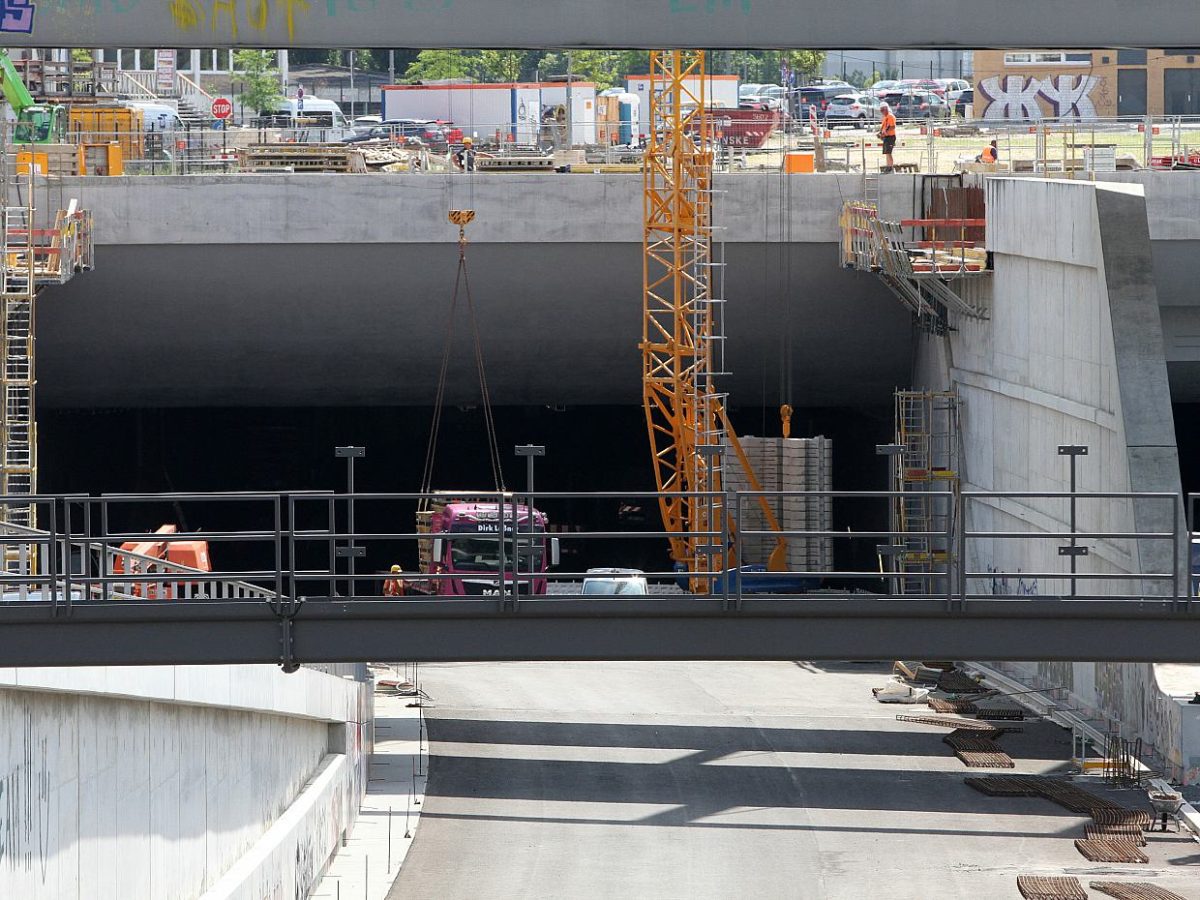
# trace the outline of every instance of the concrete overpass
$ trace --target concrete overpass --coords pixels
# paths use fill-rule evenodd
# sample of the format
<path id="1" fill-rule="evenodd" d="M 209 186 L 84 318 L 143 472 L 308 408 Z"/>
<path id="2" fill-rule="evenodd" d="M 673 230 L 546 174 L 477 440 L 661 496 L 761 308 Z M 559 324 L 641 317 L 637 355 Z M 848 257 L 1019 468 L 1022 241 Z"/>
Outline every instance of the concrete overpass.
<path id="1" fill-rule="evenodd" d="M 558 0 L 238 0 L 23 0 L 8 3 L 2 22 L 7 46 L 68 47 L 283 47 L 350 48 L 373 46 L 502 48 L 593 47 L 815 48 L 1148 47 L 1173 47 L 1197 40 L 1186 26 L 1196 15 L 1192 0 L 1152 0 L 1134 5 L 1113 0 L 1058 0 L 1050 6 L 1030 0 L 999 6 L 986 0 L 898 0 L 883 6 L 873 0 L 849 0 L 836 6 L 805 0 Z"/>
<path id="2" fill-rule="evenodd" d="M 454 272 L 456 230 L 445 221 L 450 207 L 474 207 L 469 261 L 493 395 L 498 404 L 632 404 L 640 401 L 641 269 L 641 178 L 636 175 L 478 175 L 474 176 L 302 175 L 64 178 L 61 191 L 95 210 L 97 270 L 48 296 L 39 308 L 40 403 L 47 407 L 425 405 L 432 400 Z M 888 404 L 895 385 L 909 383 L 913 352 L 910 318 L 873 276 L 841 270 L 836 247 L 841 202 L 862 195 L 861 176 L 737 173 L 718 177 L 718 221 L 725 241 L 729 388 L 736 403 L 775 402 L 784 342 L 791 343 L 795 403 L 804 406 Z M 1145 185 L 1154 265 L 1174 401 L 1200 401 L 1200 233 L 1198 180 L 1181 173 L 1138 172 L 1105 177 Z M 920 191 L 910 175 L 882 178 L 882 212 L 893 219 L 911 216 Z M 473 403 L 477 394 L 464 343 L 447 393 L 450 403 Z"/>

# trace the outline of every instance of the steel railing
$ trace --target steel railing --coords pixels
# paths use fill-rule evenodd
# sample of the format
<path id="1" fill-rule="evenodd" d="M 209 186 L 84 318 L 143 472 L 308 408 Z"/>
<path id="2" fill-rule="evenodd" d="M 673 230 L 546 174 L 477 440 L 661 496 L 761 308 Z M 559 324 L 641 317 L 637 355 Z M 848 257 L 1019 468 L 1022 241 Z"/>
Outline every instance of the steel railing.
<path id="1" fill-rule="evenodd" d="M 244 601 L 293 610 L 304 602 L 385 597 L 391 563 L 403 561 L 406 596 L 453 600 L 489 598 L 504 606 L 545 598 L 579 597 L 590 567 L 638 568 L 648 582 L 650 599 L 705 594 L 736 610 L 749 596 L 898 597 L 897 580 L 924 586 L 902 599 L 940 600 L 948 611 L 965 609 L 974 599 L 1163 600 L 1190 613 L 1195 585 L 1191 557 L 1200 539 L 1191 529 L 1198 495 L 1136 492 L 942 492 L 948 513 L 939 529 L 915 534 L 888 528 L 888 507 L 912 494 L 896 491 L 731 491 L 685 495 L 696 507 L 728 510 L 695 536 L 702 550 L 699 571 L 683 572 L 666 562 L 667 533 L 660 528 L 657 492 L 480 492 L 470 495 L 491 504 L 496 525 L 518 521 L 495 546 L 474 571 L 418 570 L 413 561 L 440 536 L 416 527 L 418 505 L 448 496 L 411 493 L 193 493 L 0 497 L 0 506 L 34 505 L 41 530 L 0 524 L 6 571 L 0 578 L 4 600 L 70 609 L 73 604 Z M 211 572 L 132 550 L 136 544 L 207 541 L 215 564 Z M 766 571 L 751 553 L 781 537 L 789 542 L 799 563 L 782 572 Z M 144 525 L 182 518 L 237 523 L 230 527 L 149 535 Z M 898 562 L 915 539 L 934 549 L 923 567 L 903 570 Z M 785 529 L 778 533 L 754 521 L 761 496 L 778 510 Z M 516 518 L 517 506 L 550 513 L 549 531 L 525 530 L 532 520 Z M 595 522 L 586 530 L 562 530 L 561 516 Z M 465 581 L 484 588 L 473 594 L 450 594 Z M 544 566 L 556 543 L 563 554 L 560 566 Z M 1068 509 L 1077 506 L 1079 527 L 1071 531 Z M 369 525 L 352 531 L 345 524 L 353 519 Z"/>

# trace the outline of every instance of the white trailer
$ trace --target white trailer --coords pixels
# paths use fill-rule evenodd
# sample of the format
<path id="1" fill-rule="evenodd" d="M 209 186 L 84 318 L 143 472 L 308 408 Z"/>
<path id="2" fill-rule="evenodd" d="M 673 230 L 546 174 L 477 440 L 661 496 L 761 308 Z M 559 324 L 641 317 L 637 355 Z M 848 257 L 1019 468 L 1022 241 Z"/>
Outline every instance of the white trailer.
<path id="1" fill-rule="evenodd" d="M 466 135 L 481 140 L 504 140 L 520 143 L 553 143 L 566 121 L 566 85 L 554 83 L 506 83 L 500 84 L 408 85 L 383 86 L 383 119 L 431 119 L 451 122 Z M 573 144 L 595 143 L 595 85 L 590 83 L 573 83 L 571 89 Z"/>

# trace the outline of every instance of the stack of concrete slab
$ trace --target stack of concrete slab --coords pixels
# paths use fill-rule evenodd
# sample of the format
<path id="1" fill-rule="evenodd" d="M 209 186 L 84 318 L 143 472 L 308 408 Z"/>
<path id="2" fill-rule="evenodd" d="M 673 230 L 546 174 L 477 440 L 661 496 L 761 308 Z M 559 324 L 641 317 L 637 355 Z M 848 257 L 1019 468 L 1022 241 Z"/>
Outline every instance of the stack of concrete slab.
<path id="1" fill-rule="evenodd" d="M 822 436 L 807 438 L 764 438 L 748 436 L 740 438 L 748 460 L 765 492 L 832 491 L 832 441 Z M 832 530 L 832 498 L 806 495 L 768 496 L 768 501 L 784 531 L 811 532 Z M 766 517 L 759 504 L 747 498 L 743 500 L 741 512 L 743 563 L 766 563 L 776 539 L 770 534 L 745 534 L 745 532 L 770 532 Z M 833 550 L 831 538 L 797 536 L 788 537 L 788 570 L 809 572 L 828 571 L 833 569 Z M 732 490 L 749 491 L 749 480 L 735 457 L 731 455 L 726 466 L 726 486 Z"/>

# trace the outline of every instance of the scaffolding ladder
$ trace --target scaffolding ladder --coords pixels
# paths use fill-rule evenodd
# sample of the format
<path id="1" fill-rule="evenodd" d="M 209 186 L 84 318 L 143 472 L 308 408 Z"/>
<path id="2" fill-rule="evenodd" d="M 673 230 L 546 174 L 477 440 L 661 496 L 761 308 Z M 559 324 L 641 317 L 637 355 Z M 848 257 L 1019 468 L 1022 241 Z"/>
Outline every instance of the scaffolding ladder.
<path id="1" fill-rule="evenodd" d="M 0 489 L 5 497 L 34 495 L 37 489 L 37 448 L 35 394 L 36 380 L 34 346 L 36 279 L 33 194 L 29 188 L 24 206 L 4 206 L 3 211 L 3 232 L 0 236 L 0 343 L 4 356 L 0 377 L 0 390 L 3 396 L 3 415 L 0 419 Z M 26 528 L 37 527 L 36 507 L 31 503 L 4 505 L 0 509 L 0 522 Z M 29 550 L 23 545 L 5 545 L 4 563 L 6 572 L 24 573 L 28 571 Z"/>
<path id="2" fill-rule="evenodd" d="M 895 394 L 895 444 L 899 451 L 894 458 L 891 490 L 899 494 L 893 498 L 891 527 L 896 543 L 892 554 L 893 590 L 900 595 L 935 594 L 936 582 L 947 577 L 959 484 L 959 400 L 955 392 L 897 390 Z"/>

